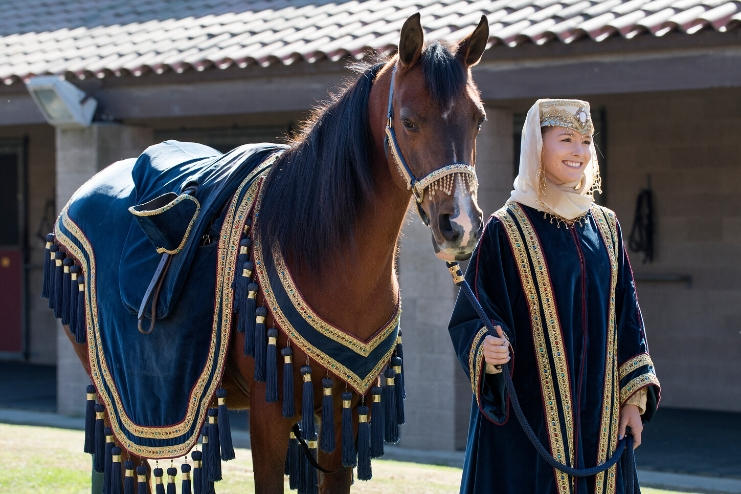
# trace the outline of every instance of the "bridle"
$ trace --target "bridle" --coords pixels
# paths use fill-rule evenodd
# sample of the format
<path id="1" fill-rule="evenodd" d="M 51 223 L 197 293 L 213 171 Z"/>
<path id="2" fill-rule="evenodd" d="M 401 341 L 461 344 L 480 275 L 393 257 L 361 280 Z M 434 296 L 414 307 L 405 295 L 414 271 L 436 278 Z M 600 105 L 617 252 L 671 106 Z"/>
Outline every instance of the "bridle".
<path id="1" fill-rule="evenodd" d="M 398 144 L 393 126 L 393 99 L 396 68 L 395 63 L 392 72 L 388 103 L 388 118 L 385 130 L 386 136 L 385 143 L 391 154 L 403 179 L 407 184 L 407 189 L 412 191 L 415 198 L 418 213 L 425 225 L 429 227 L 430 219 L 421 207 L 426 189 L 437 182 L 441 182 L 447 177 L 453 175 L 452 179 L 456 181 L 459 176 L 462 183 L 469 182 L 471 190 L 477 190 L 478 182 L 474 166 L 464 163 L 452 163 L 435 170 L 418 180 L 404 158 Z M 449 178 L 448 183 L 453 184 Z"/>

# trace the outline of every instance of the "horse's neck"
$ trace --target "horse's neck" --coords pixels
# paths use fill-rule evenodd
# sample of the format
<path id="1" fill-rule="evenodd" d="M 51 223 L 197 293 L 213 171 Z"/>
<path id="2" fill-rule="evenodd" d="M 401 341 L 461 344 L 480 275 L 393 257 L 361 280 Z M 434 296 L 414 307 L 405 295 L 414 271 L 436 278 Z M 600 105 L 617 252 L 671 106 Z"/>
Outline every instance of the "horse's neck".
<path id="1" fill-rule="evenodd" d="M 398 284 L 395 272 L 395 256 L 399 236 L 409 201 L 409 196 L 390 180 L 378 179 L 376 183 L 376 189 L 372 203 L 361 215 L 355 231 L 355 246 L 348 242 L 346 249 L 324 267 L 320 276 L 297 272 L 296 282 L 307 302 L 323 319 L 363 340 L 368 339 L 392 317 L 399 300 Z M 385 161 L 376 165 L 385 167 Z"/>

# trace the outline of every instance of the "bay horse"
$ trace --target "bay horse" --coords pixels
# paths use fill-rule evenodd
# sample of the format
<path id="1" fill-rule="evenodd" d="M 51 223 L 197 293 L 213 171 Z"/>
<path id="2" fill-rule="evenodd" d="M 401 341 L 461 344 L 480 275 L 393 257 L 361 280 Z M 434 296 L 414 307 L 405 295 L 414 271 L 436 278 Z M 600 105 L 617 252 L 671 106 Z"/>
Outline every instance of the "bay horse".
<path id="1" fill-rule="evenodd" d="M 482 213 L 477 204 L 475 174 L 445 172 L 440 180 L 436 174 L 451 163 L 472 170 L 476 157 L 476 137 L 486 116 L 470 68 L 479 62 L 488 42 L 488 24 L 485 16 L 472 33 L 456 43 L 425 43 L 419 13 L 406 20 L 401 31 L 398 54 L 381 65 L 361 67 L 360 76 L 335 94 L 328 103 L 316 110 L 271 169 L 263 185 L 265 192 L 256 231 L 279 247 L 307 304 L 321 317 L 361 341 L 368 341 L 399 307 L 399 289 L 395 264 L 401 230 L 411 202 L 431 229 L 433 247 L 438 258 L 451 261 L 469 258 L 483 227 Z M 281 417 L 281 404 L 266 402 L 266 383 L 253 381 L 254 360 L 243 356 L 244 334 L 232 329 L 228 360 L 222 380 L 232 409 L 250 409 L 250 429 L 256 493 L 283 493 L 284 465 L 289 436 L 300 415 L 291 420 Z M 353 468 L 343 468 L 339 448 L 341 438 L 339 419 L 342 408 L 341 394 L 336 392 L 333 398 L 337 448 L 333 454 L 319 453 L 318 463 L 334 473 L 319 475 L 320 493 L 349 493 Z M 71 337 L 74 348 L 90 375 L 87 344 L 78 344 Z M 301 409 L 301 376 L 298 365 L 294 367 L 296 410 Z M 315 411 L 321 408 L 322 389 L 320 380 L 314 380 Z M 324 376 L 329 371 L 311 360 L 313 375 Z M 310 360 L 296 347 L 293 354 L 296 363 Z M 278 347 L 286 345 L 286 335 L 279 333 Z M 351 408 L 356 409 L 361 397 L 354 395 Z M 272 327 L 273 315 L 268 313 L 266 327 Z"/>

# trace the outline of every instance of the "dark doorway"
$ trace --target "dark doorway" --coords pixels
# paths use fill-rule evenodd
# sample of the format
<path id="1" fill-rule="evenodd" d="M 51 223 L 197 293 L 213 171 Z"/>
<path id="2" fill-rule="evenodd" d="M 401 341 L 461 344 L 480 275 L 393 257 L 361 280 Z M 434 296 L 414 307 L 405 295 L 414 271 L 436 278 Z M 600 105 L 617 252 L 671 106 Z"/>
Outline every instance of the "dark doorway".
<path id="1" fill-rule="evenodd" d="M 9 357 L 21 357 L 25 349 L 25 333 L 24 329 L 25 313 L 24 280 L 25 266 L 24 217 L 24 161 L 25 145 L 23 141 L 8 141 L 0 140 L 0 356 Z"/>

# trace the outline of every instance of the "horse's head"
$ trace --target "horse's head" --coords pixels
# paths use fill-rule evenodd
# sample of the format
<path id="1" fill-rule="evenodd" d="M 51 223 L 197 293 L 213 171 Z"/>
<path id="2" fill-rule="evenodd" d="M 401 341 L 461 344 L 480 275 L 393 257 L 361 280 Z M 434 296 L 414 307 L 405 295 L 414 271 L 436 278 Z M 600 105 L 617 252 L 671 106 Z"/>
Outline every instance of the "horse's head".
<path id="1" fill-rule="evenodd" d="M 431 229 L 433 245 L 438 258 L 449 261 L 469 259 L 481 233 L 483 224 L 482 212 L 477 203 L 477 181 L 475 172 L 476 138 L 485 115 L 479 92 L 472 79 L 470 68 L 479 62 L 487 43 L 489 30 L 485 15 L 472 33 L 455 44 L 436 42 L 425 47 L 419 13 L 406 20 L 401 32 L 398 57 L 395 61 L 389 100 L 386 147 L 392 172 L 400 186 L 412 189 L 418 211 L 423 220 Z"/>

